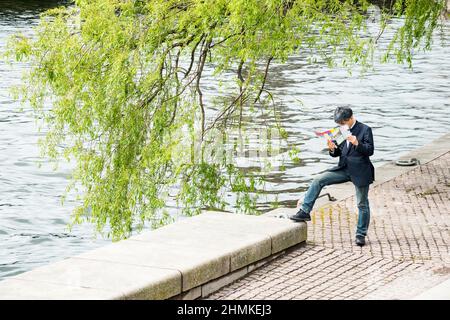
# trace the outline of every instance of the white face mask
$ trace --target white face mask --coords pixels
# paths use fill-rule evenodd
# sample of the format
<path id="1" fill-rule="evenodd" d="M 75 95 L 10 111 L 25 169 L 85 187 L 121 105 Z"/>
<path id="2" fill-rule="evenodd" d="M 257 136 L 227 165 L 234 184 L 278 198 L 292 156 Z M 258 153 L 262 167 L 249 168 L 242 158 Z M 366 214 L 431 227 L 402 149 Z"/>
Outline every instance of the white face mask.
<path id="1" fill-rule="evenodd" d="M 349 130 L 349 126 L 347 124 L 345 125 L 340 126 L 340 131 L 344 137 L 345 139 L 351 134 Z"/>

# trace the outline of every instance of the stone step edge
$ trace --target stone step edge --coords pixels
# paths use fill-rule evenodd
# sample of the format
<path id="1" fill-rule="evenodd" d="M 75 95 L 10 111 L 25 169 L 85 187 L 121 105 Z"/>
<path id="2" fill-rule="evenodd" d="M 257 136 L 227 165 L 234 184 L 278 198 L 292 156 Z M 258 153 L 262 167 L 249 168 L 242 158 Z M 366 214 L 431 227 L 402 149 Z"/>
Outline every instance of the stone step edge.
<path id="1" fill-rule="evenodd" d="M 173 297 L 169 298 L 169 300 L 194 300 L 202 298 L 206 298 L 210 295 L 226 286 L 235 282 L 252 272 L 264 266 L 270 262 L 287 254 L 292 251 L 294 251 L 301 247 L 305 246 L 307 242 L 302 242 L 271 255 L 270 256 L 237 270 L 234 271 L 228 274 L 191 289 Z"/>

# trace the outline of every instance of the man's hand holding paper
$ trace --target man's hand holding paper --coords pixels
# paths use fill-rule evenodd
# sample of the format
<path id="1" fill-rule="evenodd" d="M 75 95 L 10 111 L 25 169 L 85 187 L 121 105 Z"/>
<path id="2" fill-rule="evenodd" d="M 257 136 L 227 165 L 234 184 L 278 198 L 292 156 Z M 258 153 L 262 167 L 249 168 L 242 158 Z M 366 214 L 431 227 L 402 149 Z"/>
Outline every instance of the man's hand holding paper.
<path id="1" fill-rule="evenodd" d="M 347 137 L 347 140 L 351 143 L 356 146 L 358 145 L 358 141 L 356 137 L 357 136 L 351 135 Z"/>
<path id="2" fill-rule="evenodd" d="M 338 147 L 333 143 L 334 142 L 330 139 L 327 140 L 328 148 L 332 151 L 336 148 Z"/>
<path id="3" fill-rule="evenodd" d="M 358 145 L 358 141 L 356 137 L 357 136 L 352 135 L 349 129 L 348 125 L 342 125 L 344 126 L 340 126 L 340 129 L 339 127 L 341 133 L 344 138 L 345 139 L 351 143 L 356 146 Z"/>

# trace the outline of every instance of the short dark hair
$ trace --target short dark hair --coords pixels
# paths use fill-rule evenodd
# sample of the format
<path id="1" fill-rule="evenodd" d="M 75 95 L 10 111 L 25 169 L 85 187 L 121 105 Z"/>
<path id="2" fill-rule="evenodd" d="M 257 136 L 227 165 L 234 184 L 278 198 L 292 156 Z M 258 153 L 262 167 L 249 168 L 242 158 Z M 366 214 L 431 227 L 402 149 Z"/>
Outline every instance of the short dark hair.
<path id="1" fill-rule="evenodd" d="M 345 121 L 351 118 L 353 114 L 352 109 L 348 107 L 337 107 L 334 112 L 334 120 L 336 123 L 340 123 L 341 121 Z"/>

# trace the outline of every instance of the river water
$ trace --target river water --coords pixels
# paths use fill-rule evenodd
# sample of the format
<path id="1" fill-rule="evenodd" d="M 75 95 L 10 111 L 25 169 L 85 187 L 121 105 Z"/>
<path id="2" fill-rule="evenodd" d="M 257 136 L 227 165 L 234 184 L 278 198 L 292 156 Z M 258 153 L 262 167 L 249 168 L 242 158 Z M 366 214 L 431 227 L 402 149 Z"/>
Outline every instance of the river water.
<path id="1" fill-rule="evenodd" d="M 332 113 L 336 105 L 348 105 L 353 108 L 356 118 L 373 128 L 376 150 L 372 160 L 375 166 L 396 159 L 404 153 L 425 144 L 449 131 L 450 127 L 450 49 L 448 45 L 450 33 L 450 24 L 446 23 L 443 33 L 436 33 L 432 52 L 416 54 L 413 70 L 398 64 L 376 64 L 374 69 L 361 77 L 357 71 L 350 75 L 342 68 L 330 69 L 322 65 L 311 65 L 300 55 L 289 58 L 288 63 L 281 65 L 274 64 L 270 70 L 267 86 L 275 94 L 282 121 L 289 134 L 289 142 L 300 149 L 300 163 L 285 162 L 285 170 L 274 169 L 266 177 L 268 192 L 259 199 L 259 208 L 263 211 L 272 208 L 275 200 L 281 205 L 292 206 L 305 190 L 314 176 L 331 166 L 336 160 L 329 157 L 324 142 L 315 137 L 312 130 L 325 129 L 333 126 Z M 110 241 L 93 237 L 93 227 L 89 225 L 76 226 L 70 233 L 66 228 L 70 212 L 77 202 L 73 199 L 68 199 L 63 207 L 60 203 L 60 198 L 66 187 L 71 167 L 62 162 L 56 171 L 39 156 L 37 139 L 46 132 L 39 132 L 30 107 L 19 112 L 19 104 L 10 97 L 9 87 L 20 82 L 22 72 L 28 68 L 26 64 L 14 63 L 11 67 L 0 60 L 0 279 L 26 271 L 49 262 L 62 259 L 105 244 Z M 58 1 L 0 1 L 0 50 L 4 49 L 8 36 L 18 32 L 30 34 L 40 12 Z M 267 119 L 255 117 L 252 121 L 254 128 L 258 128 Z M 442 47 L 440 41 L 444 36 L 447 46 Z"/>

